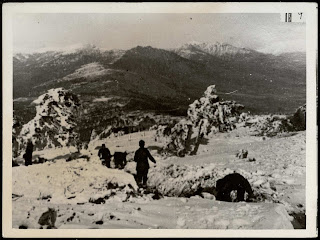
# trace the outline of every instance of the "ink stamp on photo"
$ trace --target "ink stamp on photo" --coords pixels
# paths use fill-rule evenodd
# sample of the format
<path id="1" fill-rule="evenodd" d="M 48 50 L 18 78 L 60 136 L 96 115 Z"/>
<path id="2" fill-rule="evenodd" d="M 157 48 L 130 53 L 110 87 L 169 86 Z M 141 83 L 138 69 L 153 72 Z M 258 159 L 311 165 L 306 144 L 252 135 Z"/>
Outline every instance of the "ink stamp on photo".
<path id="1" fill-rule="evenodd" d="M 296 13 L 281 13 L 280 16 L 280 21 L 283 22 L 287 22 L 291 23 L 289 22 L 300 23 L 305 23 L 306 21 L 306 14 L 302 12 L 298 12 Z"/>

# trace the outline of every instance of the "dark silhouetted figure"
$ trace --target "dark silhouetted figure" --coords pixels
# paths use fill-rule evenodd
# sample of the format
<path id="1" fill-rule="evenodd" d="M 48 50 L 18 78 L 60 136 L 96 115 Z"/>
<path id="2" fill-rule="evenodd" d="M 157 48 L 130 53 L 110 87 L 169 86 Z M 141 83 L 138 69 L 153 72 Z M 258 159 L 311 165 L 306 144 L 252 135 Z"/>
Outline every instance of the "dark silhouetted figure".
<path id="1" fill-rule="evenodd" d="M 140 140 L 139 143 L 140 148 L 135 152 L 134 161 L 137 162 L 136 170 L 137 172 L 137 177 L 136 175 L 138 185 L 141 186 L 141 184 L 144 186 L 146 186 L 147 180 L 147 178 L 149 167 L 148 157 L 152 162 L 156 163 L 155 159 L 151 156 L 150 152 L 143 146 L 145 146 L 145 142 L 142 140 Z"/>
<path id="2" fill-rule="evenodd" d="M 122 169 L 123 169 L 126 164 L 126 160 L 127 152 L 115 152 L 113 156 L 114 156 L 114 158 L 115 168 Z"/>
<path id="3" fill-rule="evenodd" d="M 244 201 L 244 196 L 246 191 L 248 194 L 248 198 L 249 200 L 253 198 L 254 197 L 252 189 L 249 183 L 246 178 L 245 178 L 241 175 L 237 173 L 232 174 L 227 175 L 223 178 L 218 180 L 216 185 L 216 189 L 217 193 L 216 199 L 222 201 L 226 201 L 231 202 L 232 200 L 230 195 L 231 191 L 236 190 L 237 192 L 237 197 L 236 201 Z"/>
<path id="4" fill-rule="evenodd" d="M 33 146 L 32 141 L 29 140 L 27 144 L 26 151 L 24 155 L 23 154 L 23 158 L 25 159 L 25 166 L 32 165 L 32 160 Z"/>
<path id="5" fill-rule="evenodd" d="M 98 153 L 98 155 L 102 161 L 102 164 L 108 167 L 109 168 L 110 168 L 111 156 L 111 154 L 108 148 L 106 148 L 105 144 L 102 144 L 102 145 Z"/>

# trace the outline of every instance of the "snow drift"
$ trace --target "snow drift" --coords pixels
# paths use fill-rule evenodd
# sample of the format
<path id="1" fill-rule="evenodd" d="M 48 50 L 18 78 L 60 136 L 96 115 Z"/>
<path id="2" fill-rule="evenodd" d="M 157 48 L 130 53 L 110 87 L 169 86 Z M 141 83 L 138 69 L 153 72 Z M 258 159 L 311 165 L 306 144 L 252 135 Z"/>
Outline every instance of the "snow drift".
<path id="1" fill-rule="evenodd" d="M 257 202 L 279 202 L 278 198 L 278 194 L 274 186 L 275 184 L 275 179 L 271 178 L 264 171 L 259 171 L 251 173 L 241 169 L 234 171 L 228 168 L 224 168 L 218 167 L 214 164 L 209 164 L 201 166 L 166 164 L 150 168 L 148 176 L 148 186 L 155 189 L 164 196 L 175 197 L 189 197 L 197 195 L 204 197 L 204 198 L 215 199 L 214 195 L 215 193 L 216 181 L 231 173 L 237 172 L 244 176 L 249 181 L 255 196 Z"/>
<path id="2" fill-rule="evenodd" d="M 13 173 L 13 195 L 36 200 L 47 200 L 52 203 L 69 204 L 81 204 L 91 202 L 95 203 L 102 202 L 106 199 L 114 197 L 118 197 L 122 201 L 126 201 L 137 188 L 136 183 L 132 175 L 116 169 L 109 169 L 101 165 L 99 159 L 91 158 L 90 161 L 83 159 L 74 160 L 70 162 L 60 161 L 29 166 L 28 167 L 22 166 L 12 169 Z"/>

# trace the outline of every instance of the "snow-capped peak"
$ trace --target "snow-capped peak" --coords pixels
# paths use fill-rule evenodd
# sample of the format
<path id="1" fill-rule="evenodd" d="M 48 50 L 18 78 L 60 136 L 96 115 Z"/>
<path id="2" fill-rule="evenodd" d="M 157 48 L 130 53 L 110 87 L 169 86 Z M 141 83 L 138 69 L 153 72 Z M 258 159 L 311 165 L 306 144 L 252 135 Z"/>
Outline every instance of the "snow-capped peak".
<path id="1" fill-rule="evenodd" d="M 183 45 L 180 49 L 180 50 L 184 50 L 192 48 L 194 48 L 201 51 L 212 55 L 219 56 L 228 55 L 243 54 L 247 54 L 252 52 L 252 50 L 243 48 L 239 48 L 226 43 L 214 42 L 216 43 L 201 43 L 196 41 L 192 41 Z"/>

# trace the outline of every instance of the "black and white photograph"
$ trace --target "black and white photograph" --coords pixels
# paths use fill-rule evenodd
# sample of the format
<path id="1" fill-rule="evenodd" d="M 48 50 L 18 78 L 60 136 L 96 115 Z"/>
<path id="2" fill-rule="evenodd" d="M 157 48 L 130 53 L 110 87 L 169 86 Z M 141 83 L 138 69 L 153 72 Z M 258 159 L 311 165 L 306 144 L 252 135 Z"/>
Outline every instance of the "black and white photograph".
<path id="1" fill-rule="evenodd" d="M 316 47 L 317 25 L 309 25 L 317 14 L 317 4 L 305 4 L 305 9 L 286 11 L 285 4 L 279 4 L 282 10 L 261 12 L 262 3 L 255 13 L 251 8 L 235 11 L 236 4 L 229 3 L 219 8 L 204 9 L 205 3 L 176 4 L 177 7 L 189 6 L 186 11 L 164 11 L 161 7 L 172 3 L 148 3 L 106 3 L 99 8 L 92 4 L 75 5 L 69 11 L 61 6 L 49 9 L 54 4 L 47 3 L 43 9 L 37 4 L 4 4 L 9 13 L 4 23 L 8 34 L 7 47 L 3 47 L 6 64 L 3 71 L 3 95 L 3 113 L 9 121 L 3 121 L 3 166 L 8 178 L 3 177 L 10 216 L 6 221 L 14 237 L 33 229 L 54 236 L 54 232 L 74 230 L 74 236 L 82 231 L 89 231 L 94 237 L 94 231 L 141 230 L 196 230 L 274 230 L 277 237 L 276 230 L 290 230 L 291 236 L 311 230 L 311 236 L 316 236 L 316 195 L 318 188 L 315 175 L 317 166 L 316 89 L 317 51 Z"/>

